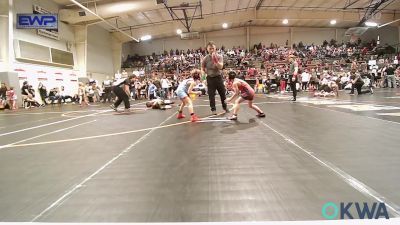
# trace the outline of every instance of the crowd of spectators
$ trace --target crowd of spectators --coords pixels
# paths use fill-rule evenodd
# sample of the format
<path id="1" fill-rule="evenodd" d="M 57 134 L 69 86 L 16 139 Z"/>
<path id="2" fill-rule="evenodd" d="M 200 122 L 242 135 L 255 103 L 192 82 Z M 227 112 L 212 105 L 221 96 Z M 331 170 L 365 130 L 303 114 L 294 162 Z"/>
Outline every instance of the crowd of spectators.
<path id="1" fill-rule="evenodd" d="M 330 42 L 324 41 L 323 45 L 304 45 L 301 41 L 298 45 L 279 47 L 273 43 L 268 46 L 260 44 L 254 45 L 250 51 L 239 46 L 228 49 L 223 46 L 216 51 L 224 57 L 224 73 L 227 74 L 231 70 L 235 70 L 241 79 L 251 80 L 256 92 L 268 93 L 272 92 L 283 93 L 290 91 L 289 66 L 287 61 L 288 55 L 295 55 L 299 68 L 299 76 L 297 88 L 304 91 L 312 90 L 315 96 L 338 96 L 338 90 L 349 89 L 352 95 L 356 89 L 359 94 L 365 93 L 360 89 L 363 87 L 372 93 L 374 88 L 384 88 L 389 87 L 394 88 L 399 85 L 400 69 L 398 65 L 400 54 L 396 56 L 390 55 L 377 56 L 378 47 L 374 41 L 367 44 L 355 43 L 337 44 L 334 40 Z M 140 67 L 139 79 L 131 88 L 131 96 L 133 100 L 147 99 L 151 100 L 159 98 L 170 99 L 175 97 L 174 91 L 182 80 L 188 76 L 191 69 L 200 67 L 201 62 L 206 53 L 205 47 L 200 49 L 176 50 L 171 50 L 160 55 L 153 54 L 149 56 L 129 56 L 122 67 Z M 24 108 L 39 107 L 56 103 L 60 104 L 69 102 L 83 106 L 88 105 L 92 102 L 111 102 L 115 97 L 111 91 L 113 80 L 107 80 L 100 82 L 91 80 L 85 84 L 80 82 L 78 92 L 71 96 L 66 94 L 63 87 L 56 87 L 49 90 L 40 82 L 36 90 L 25 81 L 21 89 L 23 105 Z M 0 108 L 17 109 L 17 96 L 14 88 L 2 83 L 0 89 Z M 207 85 L 203 76 L 202 83 L 197 89 L 204 93 Z M 35 97 L 37 92 L 40 96 L 40 104 Z M 375 60 L 374 64 L 368 64 L 371 59 Z"/>
<path id="2" fill-rule="evenodd" d="M 254 45 L 250 52 L 239 46 L 228 50 L 223 46 L 216 51 L 224 57 L 224 70 L 236 70 L 242 79 L 255 80 L 255 90 L 268 93 L 272 91 L 286 92 L 290 90 L 287 59 L 289 55 L 295 55 L 300 69 L 299 89 L 317 91 L 337 95 L 339 90 L 346 88 L 351 89 L 351 95 L 361 82 L 372 93 L 372 87 L 382 88 L 387 87 L 397 87 L 399 76 L 398 62 L 400 56 L 377 53 L 383 48 L 378 47 L 375 41 L 363 45 L 359 39 L 356 43 L 337 44 L 333 39 L 329 43 L 325 40 L 322 45 L 304 45 L 301 41 L 298 45 L 279 47 L 274 44 L 267 46 L 260 44 Z M 186 76 L 191 68 L 199 68 L 200 62 L 206 53 L 204 48 L 193 50 L 171 50 L 160 55 L 128 57 L 125 65 L 136 60 L 136 62 L 140 61 L 142 66 L 149 67 L 147 79 L 161 79 L 160 74 L 166 75 L 174 82 L 179 83 L 179 79 Z M 368 63 L 372 58 L 377 62 L 372 65 Z M 385 53 L 395 53 L 389 50 Z M 384 49 L 391 49 L 386 45 Z M 356 83 L 357 85 L 350 85 Z"/>

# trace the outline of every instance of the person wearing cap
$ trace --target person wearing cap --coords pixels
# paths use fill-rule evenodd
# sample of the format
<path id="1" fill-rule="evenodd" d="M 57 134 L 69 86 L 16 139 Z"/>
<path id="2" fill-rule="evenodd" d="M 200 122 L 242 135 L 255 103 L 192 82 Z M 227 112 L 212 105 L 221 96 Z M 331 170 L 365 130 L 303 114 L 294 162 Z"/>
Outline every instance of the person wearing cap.
<path id="1" fill-rule="evenodd" d="M 130 101 L 129 103 L 130 95 L 130 87 L 136 80 L 136 75 L 131 75 L 127 78 L 124 78 L 120 79 L 113 83 L 113 91 L 118 98 L 116 102 L 110 106 L 113 110 L 117 111 L 118 106 L 122 103 L 123 100 L 125 107 L 125 112 L 129 112 L 130 110 Z"/>
<path id="2" fill-rule="evenodd" d="M 208 53 L 201 62 L 202 72 L 207 74 L 207 80 L 208 92 L 211 110 L 212 114 L 216 115 L 215 93 L 217 90 L 220 96 L 223 109 L 227 112 L 229 111 L 225 102 L 226 98 L 226 90 L 223 79 L 222 75 L 223 61 L 223 57 L 216 52 L 216 47 L 213 41 L 207 44 L 207 49 Z"/>
<path id="3" fill-rule="evenodd" d="M 248 102 L 248 106 L 253 109 L 258 113 L 256 117 L 265 117 L 265 115 L 263 111 L 257 106 L 253 104 L 253 101 L 255 96 L 255 92 L 247 82 L 243 80 L 236 78 L 236 74 L 233 70 L 228 73 L 229 84 L 228 85 L 233 87 L 234 93 L 231 97 L 226 100 L 228 103 L 235 99 L 236 99 L 233 108 L 233 112 L 232 116 L 228 117 L 228 119 L 233 120 L 237 120 L 237 115 L 240 107 L 240 103 L 247 100 Z"/>
<path id="4" fill-rule="evenodd" d="M 295 59 L 296 58 L 294 55 L 290 55 L 289 58 L 290 66 L 289 73 L 289 77 L 290 85 L 293 95 L 292 101 L 296 101 L 297 93 L 296 84 L 298 81 L 298 64 Z"/>

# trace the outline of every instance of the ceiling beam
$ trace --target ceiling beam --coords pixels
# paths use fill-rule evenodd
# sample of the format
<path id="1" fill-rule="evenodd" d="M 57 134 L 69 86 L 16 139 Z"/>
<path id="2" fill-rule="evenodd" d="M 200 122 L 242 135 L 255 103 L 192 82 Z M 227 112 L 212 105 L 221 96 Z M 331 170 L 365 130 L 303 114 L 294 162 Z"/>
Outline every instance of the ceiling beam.
<path id="1" fill-rule="evenodd" d="M 259 10 L 262 5 L 264 1 L 265 0 L 259 0 L 256 5 L 256 10 Z"/>
<path id="2" fill-rule="evenodd" d="M 347 5 L 343 7 L 343 11 L 344 10 L 351 6 L 360 1 L 361 0 L 355 0 L 352 2 L 350 2 L 350 0 L 349 1 Z"/>
<path id="3" fill-rule="evenodd" d="M 365 13 L 363 18 L 362 18 L 358 24 L 358 26 L 363 26 L 363 24 L 367 21 L 374 15 L 379 11 L 376 10 L 378 10 L 380 6 L 389 1 L 390 0 L 379 0 L 375 2 L 372 1 L 374 0 L 371 0 L 371 4 L 368 7 L 368 8 Z"/>
<path id="4" fill-rule="evenodd" d="M 250 6 L 251 0 L 248 1 L 247 10 L 248 10 Z"/>
<path id="5" fill-rule="evenodd" d="M 151 24 L 153 24 L 153 20 L 152 22 L 149 17 L 144 13 L 146 12 L 140 12 Z"/>
<path id="6" fill-rule="evenodd" d="M 98 18 L 104 22 L 108 25 L 124 35 L 137 42 L 139 42 L 139 40 L 133 37 L 133 36 L 126 33 L 106 20 L 102 17 L 95 13 L 93 11 L 86 7 L 81 4 L 75 0 L 69 0 L 84 10 L 90 13 Z"/>

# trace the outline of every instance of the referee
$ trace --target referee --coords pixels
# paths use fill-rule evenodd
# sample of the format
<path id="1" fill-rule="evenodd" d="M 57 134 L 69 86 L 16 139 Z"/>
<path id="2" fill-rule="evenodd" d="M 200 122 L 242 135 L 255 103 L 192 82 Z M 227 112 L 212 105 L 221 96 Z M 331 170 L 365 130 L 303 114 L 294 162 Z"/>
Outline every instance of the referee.
<path id="1" fill-rule="evenodd" d="M 225 102 L 226 96 L 226 91 L 225 86 L 223 80 L 222 72 L 223 64 L 223 56 L 216 54 L 216 47 L 214 42 L 209 42 L 206 46 L 208 53 L 203 59 L 202 63 L 202 72 L 207 74 L 207 82 L 208 92 L 211 110 L 213 115 L 216 115 L 215 96 L 216 89 L 220 95 L 222 106 L 226 113 L 228 112 L 227 105 Z"/>
<path id="2" fill-rule="evenodd" d="M 113 110 L 117 111 L 118 106 L 122 103 L 123 100 L 125 107 L 125 112 L 129 112 L 130 110 L 130 101 L 129 103 L 130 97 L 130 88 L 131 84 L 134 84 L 136 80 L 136 75 L 131 75 L 127 78 L 124 78 L 120 79 L 113 83 L 113 91 L 117 97 L 118 98 L 116 102 L 110 106 Z"/>

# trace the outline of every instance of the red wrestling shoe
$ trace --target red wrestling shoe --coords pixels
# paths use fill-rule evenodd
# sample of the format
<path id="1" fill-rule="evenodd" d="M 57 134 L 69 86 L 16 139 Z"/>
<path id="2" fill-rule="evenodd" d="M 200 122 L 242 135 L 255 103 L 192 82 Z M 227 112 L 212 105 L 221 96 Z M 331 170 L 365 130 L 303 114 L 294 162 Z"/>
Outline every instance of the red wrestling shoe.
<path id="1" fill-rule="evenodd" d="M 178 113 L 177 118 L 177 119 L 181 119 L 185 118 L 185 115 L 182 113 Z"/>
<path id="2" fill-rule="evenodd" d="M 192 115 L 191 118 L 191 122 L 196 122 L 200 120 L 196 115 Z"/>

